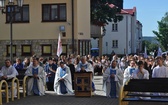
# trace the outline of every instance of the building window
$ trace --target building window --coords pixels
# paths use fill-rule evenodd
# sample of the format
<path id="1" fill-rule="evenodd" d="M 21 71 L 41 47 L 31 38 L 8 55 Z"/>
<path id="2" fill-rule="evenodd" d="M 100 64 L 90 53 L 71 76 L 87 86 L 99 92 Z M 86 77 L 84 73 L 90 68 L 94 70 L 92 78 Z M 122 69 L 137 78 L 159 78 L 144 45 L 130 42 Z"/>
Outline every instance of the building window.
<path id="1" fill-rule="evenodd" d="M 31 55 L 32 50 L 31 45 L 22 45 L 22 56 L 31 56 L 32 54 Z"/>
<path id="2" fill-rule="evenodd" d="M 82 41 L 79 41 L 79 45 L 80 43 L 79 48 L 79 55 L 83 55 L 83 45 Z"/>
<path id="3" fill-rule="evenodd" d="M 86 42 L 86 53 L 88 56 L 89 52 L 89 44 L 90 43 Z"/>
<path id="4" fill-rule="evenodd" d="M 62 44 L 62 50 L 63 50 L 61 55 L 67 55 L 67 44 Z"/>
<path id="5" fill-rule="evenodd" d="M 81 56 L 90 54 L 90 41 L 88 40 L 80 40 L 78 41 L 79 45 L 78 43 L 78 50 L 79 48 L 78 53 L 80 56 L 81 54 Z"/>
<path id="6" fill-rule="evenodd" d="M 83 41 L 83 55 L 87 55 L 86 52 L 86 41 Z"/>
<path id="7" fill-rule="evenodd" d="M 16 45 L 13 45 L 12 50 L 13 56 L 16 56 Z M 6 49 L 7 47 L 7 56 L 10 56 L 10 45 L 7 45 Z"/>
<path id="8" fill-rule="evenodd" d="M 112 40 L 112 47 L 114 48 L 118 48 L 118 40 Z"/>
<path id="9" fill-rule="evenodd" d="M 50 44 L 44 44 L 46 45 L 42 45 L 42 55 L 45 56 L 51 56 L 52 54 L 52 45 Z"/>
<path id="10" fill-rule="evenodd" d="M 8 13 L 6 15 L 6 23 L 9 23 L 10 21 L 10 11 L 15 12 L 19 12 L 14 15 L 16 16 L 14 16 L 12 21 L 14 22 L 12 23 L 25 23 L 29 22 L 29 5 L 23 5 L 23 6 L 20 10 L 20 12 L 16 5 L 12 6 L 13 7 L 8 6 L 7 5 L 6 10 Z"/>
<path id="11" fill-rule="evenodd" d="M 66 4 L 42 4 L 42 21 L 45 22 L 53 22 L 66 21 L 66 17 L 67 19 L 66 14 Z"/>
<path id="12" fill-rule="evenodd" d="M 118 31 L 118 24 L 117 23 L 113 23 L 112 26 L 112 31 Z"/>
<path id="13" fill-rule="evenodd" d="M 91 41 L 88 41 L 88 54 L 90 54 L 91 46 Z"/>

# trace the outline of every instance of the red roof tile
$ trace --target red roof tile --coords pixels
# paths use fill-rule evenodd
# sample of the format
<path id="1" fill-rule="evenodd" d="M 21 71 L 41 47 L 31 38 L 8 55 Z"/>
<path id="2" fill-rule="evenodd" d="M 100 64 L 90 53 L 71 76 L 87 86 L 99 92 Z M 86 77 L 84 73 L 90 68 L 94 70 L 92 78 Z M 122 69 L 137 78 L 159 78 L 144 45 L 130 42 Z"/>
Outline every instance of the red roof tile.
<path id="1" fill-rule="evenodd" d="M 109 4 L 109 7 L 114 8 L 116 6 L 113 4 Z"/>
<path id="2" fill-rule="evenodd" d="M 123 9 L 123 10 L 128 12 L 130 15 L 134 15 L 134 14 L 136 11 L 136 7 L 132 8 L 134 9 Z"/>
<path id="3" fill-rule="evenodd" d="M 127 14 L 134 15 L 134 14 L 136 11 L 136 7 L 132 8 L 134 9 L 121 9 L 121 14 Z M 117 8 L 119 7 L 117 7 L 113 4 L 109 4 L 110 7 L 112 8 L 116 7 Z"/>

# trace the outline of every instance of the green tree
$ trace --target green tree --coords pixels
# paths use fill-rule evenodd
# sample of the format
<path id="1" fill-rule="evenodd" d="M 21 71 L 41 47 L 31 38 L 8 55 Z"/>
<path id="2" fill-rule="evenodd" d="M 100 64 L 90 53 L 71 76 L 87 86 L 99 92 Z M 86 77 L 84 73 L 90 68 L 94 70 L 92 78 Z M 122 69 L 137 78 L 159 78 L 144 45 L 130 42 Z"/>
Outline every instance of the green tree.
<path id="1" fill-rule="evenodd" d="M 91 23 L 95 25 L 103 26 L 107 24 L 109 23 L 107 22 L 110 22 L 115 21 L 113 22 L 121 21 L 123 17 L 119 15 L 116 15 L 120 13 L 121 9 L 122 7 L 123 9 L 123 0 L 91 0 Z M 117 5 L 112 8 L 108 5 L 112 4 Z"/>
<path id="2" fill-rule="evenodd" d="M 148 40 L 143 40 L 142 43 L 143 53 L 145 51 L 145 47 L 146 47 L 147 53 L 148 54 L 154 50 L 149 49 L 149 47 L 151 43 L 152 42 L 146 41 Z"/>
<path id="3" fill-rule="evenodd" d="M 146 41 L 148 40 L 143 40 L 142 43 L 142 47 L 144 52 L 145 45 L 147 49 L 151 43 L 152 42 Z"/>
<path id="4" fill-rule="evenodd" d="M 152 43 L 146 40 L 143 40 L 142 43 L 142 47 L 145 48 L 146 45 L 147 53 L 148 55 L 149 53 L 155 51 L 153 50 L 158 50 L 159 46 L 157 43 Z M 163 52 L 164 51 L 165 51 L 164 47 L 162 46 L 160 46 Z M 144 51 L 145 49 L 142 50 Z"/>
<path id="5" fill-rule="evenodd" d="M 166 15 L 163 17 L 162 17 L 161 21 L 156 22 L 158 23 L 158 31 L 153 31 L 153 32 L 156 36 L 158 41 L 160 42 L 161 46 L 163 46 L 164 49 L 167 49 L 168 45 L 168 12 L 164 14 Z"/>
<path id="6" fill-rule="evenodd" d="M 149 43 L 148 50 L 149 52 L 153 52 L 154 50 L 158 50 L 159 45 L 155 43 L 151 43 L 150 45 Z"/>

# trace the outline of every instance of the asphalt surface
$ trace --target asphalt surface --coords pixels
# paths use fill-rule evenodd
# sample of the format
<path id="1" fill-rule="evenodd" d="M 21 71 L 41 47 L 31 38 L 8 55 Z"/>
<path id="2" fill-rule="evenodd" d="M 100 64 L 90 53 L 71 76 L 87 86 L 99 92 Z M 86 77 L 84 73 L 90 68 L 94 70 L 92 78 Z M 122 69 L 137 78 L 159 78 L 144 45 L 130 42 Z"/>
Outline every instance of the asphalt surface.
<path id="1" fill-rule="evenodd" d="M 63 96 L 59 96 L 54 93 L 55 92 L 50 91 L 46 91 L 46 95 L 44 96 L 28 96 L 24 98 L 21 95 L 21 99 L 16 99 L 12 102 L 10 99 L 9 103 L 7 103 L 3 102 L 3 105 L 118 105 L 118 99 L 114 99 L 108 98 L 106 97 L 104 92 L 102 90 L 102 76 L 95 76 L 94 81 L 96 87 L 96 91 L 94 96 L 90 97 L 78 97 L 67 95 Z M 132 102 L 128 104 L 131 105 L 168 105 L 168 103 L 148 103 L 136 102 Z M 5 101 L 4 98 L 3 101 Z"/>

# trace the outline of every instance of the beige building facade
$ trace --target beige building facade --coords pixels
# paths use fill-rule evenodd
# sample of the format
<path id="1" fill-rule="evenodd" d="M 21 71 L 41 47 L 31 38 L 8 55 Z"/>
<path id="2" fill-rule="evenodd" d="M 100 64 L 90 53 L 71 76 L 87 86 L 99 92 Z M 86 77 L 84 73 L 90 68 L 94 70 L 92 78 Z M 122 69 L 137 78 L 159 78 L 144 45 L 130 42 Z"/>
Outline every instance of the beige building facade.
<path id="1" fill-rule="evenodd" d="M 13 21 L 13 50 L 14 58 L 18 57 L 22 58 L 32 56 L 34 53 L 38 56 L 56 56 L 57 48 L 58 36 L 60 32 L 61 36 L 61 39 L 63 47 L 63 54 L 68 55 L 74 53 L 74 54 L 85 55 L 89 54 L 90 50 L 90 0 L 24 0 L 23 8 L 20 13 L 15 14 Z M 0 55 L 0 59 L 4 60 L 9 57 L 10 53 L 10 29 L 9 18 L 8 14 L 0 14 L 0 50 L 1 48 Z M 7 6 L 5 11 L 10 11 Z M 17 11 L 17 8 L 14 8 L 14 11 Z"/>

